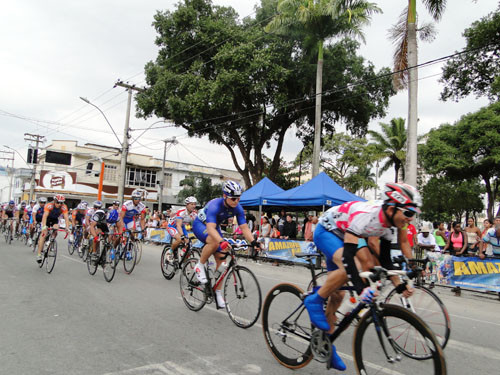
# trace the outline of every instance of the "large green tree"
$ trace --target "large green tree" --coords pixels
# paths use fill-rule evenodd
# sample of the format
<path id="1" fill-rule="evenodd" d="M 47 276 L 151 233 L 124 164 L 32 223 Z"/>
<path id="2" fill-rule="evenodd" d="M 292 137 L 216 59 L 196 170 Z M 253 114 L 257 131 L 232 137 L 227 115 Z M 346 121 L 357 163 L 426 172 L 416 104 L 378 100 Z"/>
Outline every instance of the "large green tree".
<path id="1" fill-rule="evenodd" d="M 195 196 L 198 201 L 198 206 L 203 206 L 210 200 L 221 196 L 222 184 L 213 184 L 210 178 L 199 176 L 192 175 L 188 176 L 180 182 L 183 187 L 177 195 L 179 202 L 181 202 L 186 198 L 190 196 Z"/>
<path id="2" fill-rule="evenodd" d="M 449 60 L 443 68 L 443 74 L 440 81 L 445 84 L 444 90 L 441 94 L 441 99 L 446 100 L 451 99 L 457 101 L 473 93 L 477 97 L 487 96 L 492 101 L 500 101 L 500 8 L 480 20 L 475 22 L 468 28 L 464 31 L 463 35 L 466 39 L 466 48 L 469 52 L 461 54 Z"/>
<path id="3" fill-rule="evenodd" d="M 459 181 L 466 180 L 471 181 L 480 178 L 484 184 L 488 199 L 487 212 L 489 219 L 493 217 L 494 203 L 498 196 L 500 189 L 500 101 L 481 109 L 474 113 L 464 116 L 454 125 L 445 124 L 429 132 L 426 139 L 426 143 L 421 145 L 422 154 L 420 159 L 425 170 L 432 175 L 438 176 L 444 175 L 453 180 Z"/>
<path id="4" fill-rule="evenodd" d="M 460 181 L 444 177 L 432 177 L 424 186 L 422 190 L 423 201 L 422 212 L 422 219 L 430 221 L 440 221 L 449 222 L 455 220 L 460 221 L 464 214 L 467 216 L 471 214 L 475 215 L 485 209 L 481 195 L 484 193 L 484 188 L 479 179 Z"/>
<path id="5" fill-rule="evenodd" d="M 277 0 L 277 14 L 267 26 L 267 30 L 298 38 L 303 41 L 308 53 L 317 53 L 316 87 L 315 92 L 315 122 L 312 176 L 316 176 L 319 172 L 319 160 L 321 135 L 323 72 L 324 44 L 331 38 L 348 36 L 363 38 L 361 27 L 369 23 L 372 14 L 380 11 L 376 4 L 363 0 L 352 1 L 344 0 Z"/>
<path id="6" fill-rule="evenodd" d="M 167 118 L 188 131 L 189 136 L 207 136 L 211 142 L 223 145 L 228 149 L 234 164 L 248 187 L 257 182 L 266 174 L 271 180 L 279 173 L 283 143 L 286 132 L 294 125 L 297 133 L 305 142 L 312 132 L 310 119 L 314 117 L 314 91 L 312 78 L 315 73 L 308 56 L 294 38 L 287 39 L 264 32 L 263 26 L 272 16 L 273 9 L 268 0 L 263 0 L 263 6 L 257 10 L 256 18 L 240 21 L 232 8 L 213 6 L 209 0 L 183 0 L 174 12 L 157 12 L 153 24 L 158 34 L 156 40 L 159 50 L 156 60 L 146 64 L 145 70 L 147 86 L 146 91 L 137 95 L 138 116 Z M 324 118 L 326 129 L 333 129 L 336 123 L 341 121 L 354 132 L 364 133 L 370 120 L 384 115 L 392 90 L 389 78 L 377 79 L 378 75 L 387 73 L 387 69 L 376 72 L 374 66 L 355 54 L 359 44 L 350 40 L 343 40 L 326 48 L 324 52 L 329 58 L 329 74 L 324 84 L 329 90 L 325 97 Z M 270 166 L 266 164 L 264 152 L 273 146 Z M 365 80 L 365 85 L 350 85 Z M 243 163 L 238 163 L 238 154 L 242 157 Z"/>
<path id="7" fill-rule="evenodd" d="M 418 94 L 418 70 L 416 67 L 418 63 L 417 34 L 418 30 L 417 25 L 417 0 L 408 0 L 408 4 L 403 16 L 403 23 L 395 28 L 396 32 L 395 36 L 398 43 L 395 55 L 395 71 L 410 68 L 407 72 L 408 94 L 408 124 L 407 137 L 408 141 L 406 165 L 406 181 L 416 187 L 417 181 L 417 134 L 418 112 L 417 108 Z M 440 20 L 446 5 L 446 0 L 422 0 L 423 4 L 435 21 Z M 423 36 L 432 34 L 430 26 L 424 26 L 422 34 Z"/>
<path id="8" fill-rule="evenodd" d="M 380 123 L 381 129 L 380 133 L 369 129 L 368 134 L 375 140 L 372 144 L 376 149 L 377 159 L 385 162 L 382 166 L 379 173 L 383 173 L 392 167 L 394 167 L 395 173 L 395 182 L 398 182 L 400 170 L 402 171 L 403 180 L 405 175 L 405 166 L 407 134 L 405 124 L 405 120 L 402 118 L 392 118 L 389 124 L 385 123 Z"/>

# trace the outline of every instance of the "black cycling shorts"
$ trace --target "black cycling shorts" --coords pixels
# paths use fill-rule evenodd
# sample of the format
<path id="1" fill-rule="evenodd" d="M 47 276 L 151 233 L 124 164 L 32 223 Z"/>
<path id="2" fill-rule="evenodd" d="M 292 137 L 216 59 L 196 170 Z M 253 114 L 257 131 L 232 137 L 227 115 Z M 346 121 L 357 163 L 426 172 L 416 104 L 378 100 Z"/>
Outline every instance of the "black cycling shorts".
<path id="1" fill-rule="evenodd" d="M 48 217 L 46 221 L 46 226 L 49 228 L 53 227 L 54 225 L 58 225 L 59 223 L 59 222 L 58 218 L 52 218 Z"/>

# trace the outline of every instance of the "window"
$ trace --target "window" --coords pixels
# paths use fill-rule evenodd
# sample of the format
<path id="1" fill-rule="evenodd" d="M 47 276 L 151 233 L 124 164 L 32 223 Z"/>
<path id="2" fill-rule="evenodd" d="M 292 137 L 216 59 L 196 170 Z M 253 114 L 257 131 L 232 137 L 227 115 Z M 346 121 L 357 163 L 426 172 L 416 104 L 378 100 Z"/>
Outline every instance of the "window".
<path id="1" fill-rule="evenodd" d="M 104 172 L 104 180 L 113 182 L 117 180 L 117 166 L 115 165 L 105 165 Z"/>
<path id="2" fill-rule="evenodd" d="M 156 187 L 157 179 L 157 173 L 155 170 L 151 170 L 138 168 L 127 168 L 126 181 L 127 185 L 131 186 L 148 187 Z"/>
<path id="3" fill-rule="evenodd" d="M 172 173 L 165 173 L 164 178 L 164 187 L 167 188 L 171 188 L 172 186 Z"/>

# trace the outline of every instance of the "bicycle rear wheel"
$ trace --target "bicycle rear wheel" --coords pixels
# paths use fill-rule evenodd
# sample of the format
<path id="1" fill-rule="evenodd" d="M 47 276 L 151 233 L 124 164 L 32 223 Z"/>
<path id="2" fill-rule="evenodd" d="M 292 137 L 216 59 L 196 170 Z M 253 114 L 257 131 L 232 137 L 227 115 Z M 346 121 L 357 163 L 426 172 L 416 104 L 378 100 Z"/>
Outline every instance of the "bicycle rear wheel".
<path id="1" fill-rule="evenodd" d="M 425 287 L 421 286 L 414 286 L 414 292 L 411 298 L 408 299 L 404 298 L 393 289 L 387 296 L 384 302 L 386 303 L 393 304 L 407 308 L 422 319 L 434 333 L 440 345 L 444 349 L 450 336 L 451 326 L 450 318 L 447 309 L 441 300 L 432 291 Z M 412 352 L 401 348 L 406 356 L 412 356 Z"/>
<path id="2" fill-rule="evenodd" d="M 46 272 L 50 274 L 53 270 L 56 262 L 57 254 L 57 243 L 54 239 L 49 245 L 46 252 Z"/>
<path id="3" fill-rule="evenodd" d="M 133 242 L 129 241 L 125 246 L 123 256 L 124 271 L 128 274 L 131 274 L 135 267 L 137 258 L 137 251 L 136 247 Z"/>
<path id="4" fill-rule="evenodd" d="M 260 287 L 256 277 L 248 268 L 241 266 L 236 266 L 227 274 L 224 284 L 224 296 L 226 305 L 226 309 L 231 320 L 240 328 L 249 328 L 256 322 L 261 312 L 262 298 Z"/>
<path id="5" fill-rule="evenodd" d="M 74 242 L 71 242 L 69 238 L 68 241 L 68 251 L 71 256 L 74 252 L 75 251 Z M 75 242 L 75 239 L 74 240 Z"/>
<path id="6" fill-rule="evenodd" d="M 170 280 L 174 277 L 176 272 L 176 268 L 174 262 L 167 259 L 168 252 L 172 250 L 171 249 L 170 245 L 166 245 L 163 250 L 162 252 L 161 259 L 161 270 L 164 277 L 168 280 Z"/>
<path id="7" fill-rule="evenodd" d="M 262 320 L 263 330 L 267 345 L 272 354 L 279 363 L 287 368 L 296 369 L 304 367 L 312 360 L 313 356 L 310 347 L 310 343 L 312 328 L 308 314 L 302 302 L 303 289 L 291 284 L 284 283 L 277 285 L 270 290 L 265 299 L 262 314 Z"/>
<path id="8" fill-rule="evenodd" d="M 380 310 L 376 312 L 379 328 L 374 323 L 373 313 L 368 312 L 363 316 L 355 332 L 353 341 L 354 353 L 354 362 L 358 373 L 366 374 L 395 373 L 393 374 L 408 373 L 415 375 L 426 375 L 431 374 L 446 375 L 447 371 L 443 352 L 434 334 L 419 317 L 401 306 L 386 304 L 380 304 Z M 416 348 L 421 355 L 420 359 L 401 355 L 399 348 L 409 346 Z M 390 359 L 385 356 L 384 347 Z M 393 339 L 392 345 L 389 338 Z"/>
<path id="9" fill-rule="evenodd" d="M 194 259 L 190 259 L 183 264 L 180 276 L 180 291 L 184 302 L 189 309 L 193 311 L 199 311 L 207 303 L 206 285 L 200 284 L 196 276 L 195 268 L 198 260 Z"/>
<path id="10" fill-rule="evenodd" d="M 113 279 L 115 275 L 116 270 L 115 263 L 114 259 L 115 255 L 112 248 L 108 245 L 104 246 L 103 267 L 103 273 L 104 277 L 107 282 L 111 282 Z"/>

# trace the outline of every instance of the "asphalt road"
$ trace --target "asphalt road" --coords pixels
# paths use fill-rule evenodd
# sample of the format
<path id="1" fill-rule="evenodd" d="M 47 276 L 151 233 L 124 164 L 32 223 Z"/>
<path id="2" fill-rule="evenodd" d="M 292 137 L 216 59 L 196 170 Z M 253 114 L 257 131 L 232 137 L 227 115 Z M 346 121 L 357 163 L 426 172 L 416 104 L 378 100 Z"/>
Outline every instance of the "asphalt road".
<path id="1" fill-rule="evenodd" d="M 181 300 L 179 289 L 179 274 L 169 281 L 163 279 L 159 264 L 161 246 L 146 245 L 141 263 L 131 275 L 126 275 L 120 265 L 114 280 L 108 284 L 104 279 L 100 268 L 94 277 L 88 274 L 86 266 L 76 255 L 70 256 L 63 241 L 59 239 L 59 255 L 53 273 L 48 275 L 43 268 L 39 270 L 31 250 L 15 241 L 10 246 L 0 241 L 0 374 L 174 374 L 288 374 L 292 371 L 278 364 L 267 349 L 259 320 L 252 328 L 244 330 L 235 326 L 229 319 L 225 310 L 216 311 L 213 304 L 205 306 L 200 312 L 189 311 Z M 452 336 L 445 351 L 449 374 L 498 374 L 500 366 L 500 301 L 473 293 L 462 292 L 462 297 L 454 297 L 449 289 L 435 288 L 447 306 L 452 320 Z M 279 266 L 240 261 L 252 269 L 258 277 L 264 298 L 270 288 L 280 282 L 291 282 L 305 288 L 309 280 L 308 271 L 301 267 Z M 337 346 L 348 367 L 346 374 L 354 374 L 351 352 L 352 331 L 347 331 L 340 338 Z M 323 364 L 314 361 L 296 373 L 314 374 L 327 372 Z"/>

